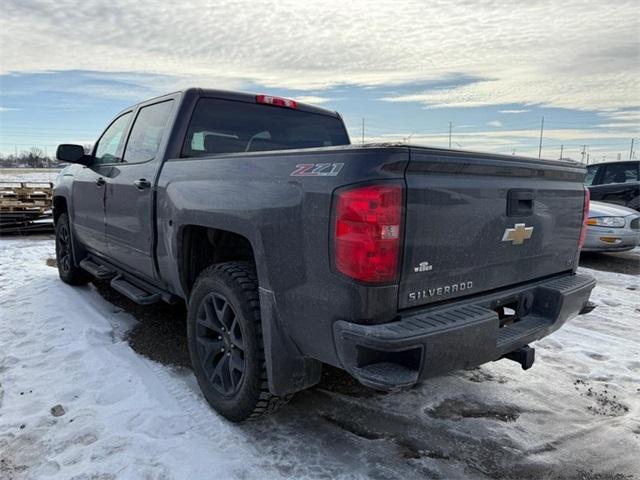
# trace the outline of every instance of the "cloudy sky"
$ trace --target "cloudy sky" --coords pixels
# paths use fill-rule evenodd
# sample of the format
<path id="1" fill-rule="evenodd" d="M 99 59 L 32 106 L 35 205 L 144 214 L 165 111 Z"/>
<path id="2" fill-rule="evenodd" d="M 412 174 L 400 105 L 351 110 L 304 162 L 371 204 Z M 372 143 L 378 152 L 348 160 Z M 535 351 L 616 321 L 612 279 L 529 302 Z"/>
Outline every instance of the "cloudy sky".
<path id="1" fill-rule="evenodd" d="M 606 0 L 594 1 L 546 0 L 512 1 L 368 1 L 232 0 L 164 3 L 157 0 L 66 1 L 3 0 L 0 6 L 0 152 L 8 153 L 35 145 L 52 150 L 58 142 L 92 142 L 115 113 L 129 104 L 190 85 L 284 95 L 340 111 L 346 120 L 353 141 L 361 141 L 363 117 L 366 141 L 391 140 L 447 147 L 451 122 L 452 147 L 537 156 L 541 120 L 544 115 L 543 157 L 558 158 L 562 144 L 565 155 L 580 160 L 584 144 L 592 161 L 629 157 L 631 139 L 640 137 L 640 2 Z"/>

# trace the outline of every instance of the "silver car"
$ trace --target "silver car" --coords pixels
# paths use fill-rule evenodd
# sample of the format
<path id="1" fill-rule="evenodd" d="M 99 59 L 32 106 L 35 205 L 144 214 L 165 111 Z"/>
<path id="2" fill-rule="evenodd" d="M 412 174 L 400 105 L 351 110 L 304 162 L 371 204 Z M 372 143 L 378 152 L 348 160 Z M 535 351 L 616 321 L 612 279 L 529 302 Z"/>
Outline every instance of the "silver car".
<path id="1" fill-rule="evenodd" d="M 622 206 L 593 201 L 591 201 L 587 223 L 588 227 L 585 241 L 582 251 L 589 252 L 610 252 L 631 250 L 640 244 L 640 214 L 636 211 Z"/>

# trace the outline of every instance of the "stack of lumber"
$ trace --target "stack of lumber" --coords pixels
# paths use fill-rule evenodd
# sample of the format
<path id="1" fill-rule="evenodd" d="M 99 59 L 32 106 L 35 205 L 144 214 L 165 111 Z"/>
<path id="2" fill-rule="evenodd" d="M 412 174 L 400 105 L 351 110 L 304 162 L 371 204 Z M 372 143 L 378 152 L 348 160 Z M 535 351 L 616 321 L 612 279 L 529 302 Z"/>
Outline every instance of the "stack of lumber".
<path id="1" fill-rule="evenodd" d="M 4 234 L 15 233 L 51 231 L 53 227 L 52 216 L 52 203 L 53 185 L 49 182 L 0 182 L 0 233 Z"/>

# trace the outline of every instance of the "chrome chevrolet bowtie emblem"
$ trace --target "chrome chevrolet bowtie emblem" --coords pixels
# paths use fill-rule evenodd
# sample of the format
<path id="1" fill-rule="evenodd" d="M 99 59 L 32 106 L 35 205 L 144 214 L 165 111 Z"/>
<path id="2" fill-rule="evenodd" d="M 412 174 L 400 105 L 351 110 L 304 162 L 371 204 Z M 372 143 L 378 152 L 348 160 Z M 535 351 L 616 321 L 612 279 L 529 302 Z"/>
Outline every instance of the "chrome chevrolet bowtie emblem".
<path id="1" fill-rule="evenodd" d="M 514 224 L 514 228 L 506 228 L 502 237 L 502 241 L 511 241 L 513 245 L 519 245 L 523 244 L 524 240 L 527 240 L 531 238 L 534 228 L 535 227 L 528 227 L 523 223 Z"/>

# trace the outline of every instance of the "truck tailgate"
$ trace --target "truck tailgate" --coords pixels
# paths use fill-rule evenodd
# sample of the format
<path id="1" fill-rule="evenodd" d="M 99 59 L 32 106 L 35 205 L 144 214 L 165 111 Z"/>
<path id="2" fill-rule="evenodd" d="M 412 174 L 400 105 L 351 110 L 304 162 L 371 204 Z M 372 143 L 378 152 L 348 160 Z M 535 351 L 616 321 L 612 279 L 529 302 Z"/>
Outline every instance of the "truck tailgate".
<path id="1" fill-rule="evenodd" d="M 585 170 L 566 162 L 551 162 L 515 157 L 438 150 L 412 147 L 406 174 L 407 195 L 406 206 L 405 244 L 399 292 L 399 308 L 408 308 L 479 293 L 571 270 L 575 267 L 582 217 L 584 194 L 582 182 Z"/>

